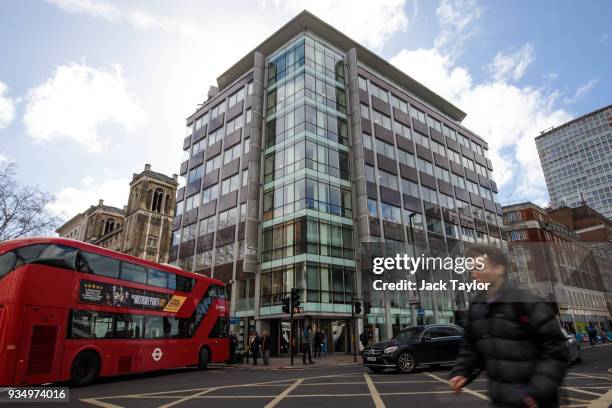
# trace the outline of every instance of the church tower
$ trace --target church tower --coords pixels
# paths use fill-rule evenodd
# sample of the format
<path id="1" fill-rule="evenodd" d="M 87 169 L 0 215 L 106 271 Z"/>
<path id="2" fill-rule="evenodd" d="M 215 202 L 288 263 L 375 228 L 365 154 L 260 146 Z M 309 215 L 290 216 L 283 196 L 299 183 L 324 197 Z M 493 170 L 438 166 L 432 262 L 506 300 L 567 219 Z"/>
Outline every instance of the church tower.
<path id="1" fill-rule="evenodd" d="M 172 178 L 160 173 L 152 171 L 150 164 L 146 164 L 143 172 L 134 175 L 130 185 L 129 201 L 125 210 L 124 231 L 121 252 L 134 256 L 161 263 L 167 263 L 172 236 L 172 224 L 176 199 L 176 192 L 178 185 L 178 177 L 175 173 Z"/>

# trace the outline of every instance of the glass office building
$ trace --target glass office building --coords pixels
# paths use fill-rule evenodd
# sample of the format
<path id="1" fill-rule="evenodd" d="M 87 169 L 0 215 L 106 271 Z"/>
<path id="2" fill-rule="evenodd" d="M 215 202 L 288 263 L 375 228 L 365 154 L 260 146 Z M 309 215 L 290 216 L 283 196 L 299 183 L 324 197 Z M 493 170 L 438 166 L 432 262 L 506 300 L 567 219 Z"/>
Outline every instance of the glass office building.
<path id="1" fill-rule="evenodd" d="M 244 342 L 250 329 L 269 330 L 274 343 L 273 352 L 288 351 L 289 317 L 282 313 L 282 299 L 295 287 L 302 289 L 301 301 L 305 312 L 297 316 L 294 331 L 299 348 L 303 327 L 310 324 L 327 331 L 331 351 L 351 351 L 352 299 L 370 295 L 361 288 L 360 250 L 365 243 L 381 242 L 434 254 L 461 254 L 466 245 L 480 243 L 503 246 L 501 215 L 486 142 L 460 124 L 465 115 L 462 111 L 332 27 L 307 12 L 301 13 L 217 78 L 217 87 L 211 87 L 208 100 L 187 119 L 187 135 L 182 146 L 186 155 L 180 169 L 186 185 L 179 188 L 171 260 L 180 267 L 220 279 L 231 286 L 232 323 Z M 385 299 L 374 298 L 365 323 L 375 328 L 378 338 L 388 338 L 401 327 L 415 322 L 415 306 L 399 295 Z M 465 308 L 465 300 L 451 293 L 432 298 L 422 296 L 423 322 L 453 321 L 456 310 Z"/>

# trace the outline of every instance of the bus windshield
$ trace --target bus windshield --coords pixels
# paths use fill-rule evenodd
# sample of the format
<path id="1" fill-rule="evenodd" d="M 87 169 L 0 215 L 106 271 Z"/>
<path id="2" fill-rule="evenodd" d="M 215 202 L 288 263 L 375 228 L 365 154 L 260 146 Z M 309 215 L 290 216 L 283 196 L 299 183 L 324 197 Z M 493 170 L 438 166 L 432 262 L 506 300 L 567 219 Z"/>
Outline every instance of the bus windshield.
<path id="1" fill-rule="evenodd" d="M 78 250 L 74 248 L 53 244 L 35 244 L 18 248 L 12 251 L 0 255 L 0 278 L 16 268 L 28 264 L 43 264 L 73 270 L 77 270 L 77 258 Z"/>

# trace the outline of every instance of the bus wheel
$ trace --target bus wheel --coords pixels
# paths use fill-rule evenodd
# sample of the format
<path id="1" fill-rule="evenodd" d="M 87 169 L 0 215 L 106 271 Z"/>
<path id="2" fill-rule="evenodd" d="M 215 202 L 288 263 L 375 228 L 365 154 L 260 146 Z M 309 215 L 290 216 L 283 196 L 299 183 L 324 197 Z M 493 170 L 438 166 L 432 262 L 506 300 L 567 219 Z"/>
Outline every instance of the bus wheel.
<path id="1" fill-rule="evenodd" d="M 77 355 L 72 364 L 71 371 L 71 383 L 75 386 L 82 386 L 87 385 L 96 380 L 99 375 L 100 369 L 100 360 L 98 354 L 92 351 L 84 351 Z"/>
<path id="2" fill-rule="evenodd" d="M 208 348 L 204 347 L 200 350 L 198 368 L 201 370 L 205 370 L 207 367 L 209 360 L 209 353 Z"/>

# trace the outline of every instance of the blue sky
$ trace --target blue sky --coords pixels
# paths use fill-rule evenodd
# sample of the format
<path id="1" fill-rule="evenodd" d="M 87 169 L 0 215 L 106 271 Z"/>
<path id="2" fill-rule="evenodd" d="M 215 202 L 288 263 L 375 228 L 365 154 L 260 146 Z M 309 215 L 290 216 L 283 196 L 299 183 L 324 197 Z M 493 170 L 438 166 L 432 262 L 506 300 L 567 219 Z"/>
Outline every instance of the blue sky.
<path id="1" fill-rule="evenodd" d="M 17 162 L 19 181 L 52 192 L 58 199 L 50 210 L 66 218 L 104 198 L 107 203 L 122 206 L 127 200 L 128 181 L 149 162 L 155 170 L 170 174 L 177 172 L 181 161 L 185 121 L 218 75 L 305 7 L 468 112 L 464 124 L 488 140 L 501 202 L 531 200 L 544 205 L 548 199 L 533 139 L 539 131 L 611 103 L 612 87 L 612 10 L 608 1 L 572 2 L 568 1 L 512 2 L 382 0 L 378 1 L 271 0 L 228 2 L 185 1 L 33 0 L 16 1 L 0 0 L 0 159 Z"/>

